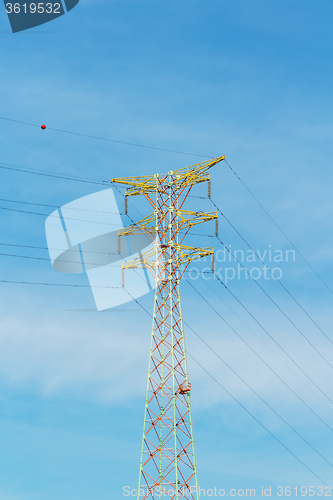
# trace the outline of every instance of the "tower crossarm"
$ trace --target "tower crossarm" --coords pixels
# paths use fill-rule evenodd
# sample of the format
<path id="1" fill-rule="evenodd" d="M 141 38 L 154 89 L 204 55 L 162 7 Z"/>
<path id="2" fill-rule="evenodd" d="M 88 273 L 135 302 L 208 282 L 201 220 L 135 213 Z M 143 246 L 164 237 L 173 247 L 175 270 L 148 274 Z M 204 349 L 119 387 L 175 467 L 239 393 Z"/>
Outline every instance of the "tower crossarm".
<path id="1" fill-rule="evenodd" d="M 132 196 L 157 192 L 161 189 L 165 189 L 165 181 L 171 173 L 175 178 L 175 182 L 179 189 L 184 189 L 189 186 L 210 180 L 210 176 L 208 170 L 218 163 L 224 160 L 226 156 L 221 156 L 207 161 L 183 168 L 162 175 L 154 174 L 156 175 L 120 178 L 115 178 L 111 179 L 111 183 L 120 184 L 130 187 L 126 191 L 125 196 Z"/>
<path id="2" fill-rule="evenodd" d="M 225 159 L 225 156 L 221 156 L 201 163 L 180 169 L 176 170 L 174 173 L 181 187 L 185 187 L 210 180 L 210 174 L 207 173 L 208 170 L 217 164 Z"/>
<path id="3" fill-rule="evenodd" d="M 156 248 L 151 248 L 133 259 L 122 263 L 122 270 L 140 268 L 147 268 L 154 271 L 154 274 L 159 272 L 159 269 L 164 269 L 162 262 L 162 258 L 164 249 L 159 247 L 157 259 L 156 256 Z M 177 251 L 178 256 L 176 262 L 177 267 L 185 264 L 186 266 L 193 261 L 210 255 L 214 255 L 214 247 L 202 248 L 194 247 L 183 245 L 172 245 Z"/>
<path id="4" fill-rule="evenodd" d="M 123 270 L 127 269 L 146 268 L 155 269 L 156 265 L 158 266 L 158 259 L 156 262 L 156 252 L 155 248 L 152 248 L 144 252 L 140 253 L 140 255 L 129 261 L 126 261 L 122 263 L 122 268 Z"/>
<path id="5" fill-rule="evenodd" d="M 218 219 L 218 212 L 207 212 L 209 213 L 198 211 L 196 212 L 184 210 L 177 210 L 176 213 L 179 219 L 179 225 L 180 229 L 186 229 L 198 224 L 206 222 L 213 220 Z"/>
<path id="6" fill-rule="evenodd" d="M 180 256 L 179 263 L 180 265 L 189 263 L 193 261 L 210 255 L 214 256 L 214 248 L 212 247 L 208 247 L 204 248 L 194 247 L 183 245 L 178 245 L 176 246 L 180 248 L 177 248 Z"/>
<path id="7" fill-rule="evenodd" d="M 136 234 L 150 234 L 154 232 L 156 232 L 155 225 L 155 221 L 156 217 L 155 213 L 152 213 L 139 221 L 136 223 L 122 229 L 118 230 L 118 236 L 126 236 Z M 150 224 L 154 224 L 154 226 L 150 226 Z"/>
<path id="8" fill-rule="evenodd" d="M 178 225 L 177 232 L 183 230 L 190 228 L 193 226 L 201 223 L 218 219 L 218 212 L 209 212 L 209 213 L 198 211 L 196 212 L 184 210 L 176 210 L 174 215 L 178 216 Z M 134 224 L 119 230 L 118 231 L 118 236 L 125 236 L 137 234 L 148 234 L 150 235 L 158 231 L 157 227 L 149 225 L 155 223 L 156 215 L 153 213 Z"/>

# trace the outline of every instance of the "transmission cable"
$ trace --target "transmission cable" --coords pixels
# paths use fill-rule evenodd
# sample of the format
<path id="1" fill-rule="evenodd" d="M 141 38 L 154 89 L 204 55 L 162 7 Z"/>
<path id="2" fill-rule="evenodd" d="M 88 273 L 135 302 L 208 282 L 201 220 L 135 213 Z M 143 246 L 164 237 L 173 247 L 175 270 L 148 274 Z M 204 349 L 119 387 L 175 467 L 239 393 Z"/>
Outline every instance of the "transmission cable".
<path id="1" fill-rule="evenodd" d="M 248 310 L 226 286 L 218 276 L 214 273 L 217 278 L 228 291 L 242 306 L 265 332 L 274 342 L 286 355 L 299 369 L 307 378 L 325 397 L 327 399 L 333 404 L 333 400 L 330 399 L 320 388 L 306 373 L 298 364 L 282 347 L 256 319 Z M 130 204 L 136 209 L 142 217 L 141 213 L 133 203 Z M 124 198 L 124 195 L 116 185 L 115 187 Z M 327 407 L 331 410 L 333 409 L 330 406 Z M 320 398 L 324 404 L 328 405 Z M 133 221 L 130 217 L 130 219 L 133 224 Z"/>
<path id="2" fill-rule="evenodd" d="M 280 377 L 276 373 L 266 362 L 250 345 L 223 317 L 206 298 L 193 286 L 189 280 L 185 280 L 196 292 L 209 306 L 220 318 L 242 341 L 242 342 L 246 344 L 251 351 L 274 373 L 276 374 L 279 379 Z M 319 389 L 328 400 L 333 404 L 333 400 L 330 399 L 323 391 Z M 314 386 L 315 384 L 318 389 L 318 387 L 315 383 Z"/>
<path id="3" fill-rule="evenodd" d="M 19 200 L 5 199 L 0 198 L 0 202 L 14 203 L 21 204 L 37 206 L 59 209 L 60 209 L 60 205 L 55 205 L 32 202 L 24 201 Z M 71 210 L 88 212 L 97 213 L 109 214 L 120 215 L 126 215 L 125 212 L 117 212 L 105 211 L 89 209 L 80 208 L 64 206 L 66 210 Z"/>
<path id="4" fill-rule="evenodd" d="M 28 170 L 26 167 L 22 167 L 15 165 L 9 164 L 3 163 L 5 162 L 0 162 L 0 168 L 7 170 L 15 171 L 37 175 L 44 176 L 66 180 L 68 180 L 85 183 L 101 185 L 105 185 L 108 181 L 101 181 L 87 180 L 79 178 L 65 176 L 58 174 L 52 174 L 45 171 Z"/>
<path id="5" fill-rule="evenodd" d="M 240 335 L 235 332 L 241 339 L 261 360 L 285 385 L 308 407 L 310 411 L 316 415 L 318 419 L 322 421 L 326 427 L 327 426 L 331 431 L 333 430 L 316 412 L 299 396 L 270 366 L 262 359 Z M 323 393 L 325 397 L 331 401 L 333 403 L 326 395 L 327 394 Z M 310 379 L 315 386 L 317 387 L 317 385 Z M 321 398 L 320 399 L 324 404 L 326 404 Z M 197 336 L 204 342 L 199 335 Z M 197 335 L 191 327 L 190 327 L 195 334 Z M 317 394 L 315 396 L 319 397 Z M 311 390 L 308 386 L 307 387 Z M 229 326 L 232 328 L 230 325 Z"/>
<path id="6" fill-rule="evenodd" d="M 0 280 L 0 283 L 16 284 L 33 285 L 49 286 L 64 287 L 88 288 L 97 288 L 118 289 L 122 289 L 123 287 L 101 286 L 95 285 L 91 285 L 69 284 L 57 283 L 37 282 L 19 281 L 13 280 Z"/>
<path id="7" fill-rule="evenodd" d="M 36 215 L 46 217 L 46 218 L 51 217 L 59 218 L 59 216 L 57 215 L 40 213 L 11 208 L 7 207 L 0 207 L 0 210 L 10 211 L 15 212 L 24 213 L 32 215 Z M 71 220 L 83 222 L 86 222 L 94 224 L 99 224 L 119 227 L 119 224 L 116 224 L 112 223 L 87 220 L 68 217 L 66 215 L 66 220 Z"/>
<path id="8" fill-rule="evenodd" d="M 95 139 L 108 142 L 116 143 L 124 145 L 142 148 L 159 151 L 173 153 L 190 156 L 205 158 L 212 158 L 203 155 L 185 152 L 156 147 L 135 143 L 129 142 L 108 138 L 87 134 L 77 132 L 61 129 L 53 128 L 48 126 L 46 130 L 49 130 L 82 137 L 87 138 Z M 40 125 L 22 121 L 11 119 L 4 117 L 0 117 L 0 119 L 8 121 L 22 124 L 35 127 L 40 128 Z"/>
<path id="9" fill-rule="evenodd" d="M 270 219 L 282 234 L 293 247 L 303 260 L 327 289 L 333 296 L 333 291 L 326 283 L 316 271 L 300 251 L 294 244 L 287 235 L 278 224 L 264 207 L 258 199 L 244 182 L 226 160 L 224 160 L 227 165 L 237 178 L 242 184 L 249 193 Z"/>
<path id="10" fill-rule="evenodd" d="M 222 212 L 211 198 L 211 202 L 218 211 L 235 231 L 248 247 L 253 253 L 261 262 L 269 272 L 273 278 L 274 278 L 293 300 L 306 315 L 322 334 L 326 337 L 329 342 L 333 345 L 333 342 L 317 323 L 303 307 L 280 280 L 276 280 L 274 274 L 257 252 L 256 252 L 235 227 L 229 220 Z"/>
<path id="11" fill-rule="evenodd" d="M 259 394 L 256 390 L 251 387 L 222 357 L 213 349 L 209 345 L 202 337 L 198 334 L 185 322 L 184 322 L 207 347 L 222 361 L 224 365 L 228 367 L 230 371 L 240 379 L 260 400 L 275 414 L 296 434 L 312 449 L 329 465 L 333 468 L 333 465 L 319 452 L 291 425 L 263 398 Z M 324 424 L 327 427 L 333 432 L 333 429 L 324 421 L 307 405 L 306 405 Z M 275 371 L 270 368 L 273 373 L 290 389 L 289 385 L 287 384 L 279 377 Z"/>
<path id="12" fill-rule="evenodd" d="M 265 426 L 241 403 L 223 386 L 189 353 L 187 349 L 186 351 L 188 356 L 196 362 L 219 386 L 223 388 L 227 394 L 243 408 L 258 424 L 262 427 L 276 440 L 297 460 L 313 474 L 324 484 L 326 485 L 326 483 L 311 469 L 301 460 L 276 436 Z M 125 289 L 128 294 L 149 316 L 149 317 L 153 319 L 153 317 L 141 303 L 137 300 Z M 326 461 L 327 461 L 318 451 L 305 441 L 308 445 Z M 296 431 L 295 432 L 304 440 Z M 332 466 L 329 462 L 327 463 Z M 194 330 L 190 327 L 192 331 Z"/>
<path id="13" fill-rule="evenodd" d="M 259 326 L 271 339 L 282 351 L 292 362 L 318 390 L 333 404 L 333 402 L 311 378 L 307 374 L 301 367 L 288 353 L 276 340 L 260 322 L 256 318 L 249 310 L 237 297 L 225 284 L 215 272 L 214 275 L 220 283 L 234 298 L 240 305 L 253 319 Z"/>
<path id="14" fill-rule="evenodd" d="M 236 316 L 271 352 L 275 356 L 304 384 L 307 389 L 308 389 L 322 402 L 332 411 L 333 411 L 331 407 L 314 391 L 312 389 L 283 359 L 252 329 L 220 296 L 209 284 L 205 278 L 204 282 L 210 289 Z M 285 382 L 283 381 L 284 384 L 288 386 L 288 387 L 296 396 L 299 399 L 327 426 L 333 431 L 333 428 L 330 427 L 297 393 Z"/>
<path id="15" fill-rule="evenodd" d="M 299 458 L 276 436 L 263 424 L 236 398 L 211 374 L 187 351 L 188 356 L 204 371 L 223 389 L 226 393 L 246 411 L 258 424 L 262 427 L 277 441 L 299 462 L 307 469 L 316 477 L 326 486 L 327 486 L 325 482 Z"/>
<path id="16" fill-rule="evenodd" d="M 244 269 L 247 274 L 254 282 L 264 293 L 269 299 L 277 308 L 302 336 L 312 347 L 325 362 L 333 369 L 333 365 L 328 361 L 324 355 L 320 353 L 320 352 L 308 338 L 297 326 L 282 309 L 266 291 L 259 283 L 258 281 L 253 278 L 251 274 L 234 255 L 231 251 L 223 242 L 217 235 L 216 237 L 222 245 L 233 257 L 236 262 Z"/>
<path id="17" fill-rule="evenodd" d="M 90 138 L 111 142 L 132 146 L 167 152 L 198 157 L 209 159 L 213 159 L 213 156 L 200 155 L 196 154 L 160 148 L 145 145 L 115 140 L 87 134 L 81 134 L 81 133 L 48 127 L 49 130 Z M 332 290 L 325 282 L 315 270 L 313 267 L 298 249 L 282 229 L 268 212 L 249 188 L 226 160 L 224 160 L 230 169 L 234 174 L 271 220 L 278 229 L 293 247 L 330 293 L 333 294 Z M 18 123 L 39 128 L 41 126 L 36 124 L 12 119 L 5 117 L 0 117 L 0 119 L 16 123 Z M 84 182 L 88 182 L 97 183 L 92 181 L 81 181 Z M 78 179 L 72 179 L 68 178 L 68 180 L 80 180 Z M 99 184 L 102 184 L 108 181 L 104 181 Z M 42 175 L 49 175 L 47 174 L 39 174 Z M 0 167 L 1 169 L 6 167 Z"/>

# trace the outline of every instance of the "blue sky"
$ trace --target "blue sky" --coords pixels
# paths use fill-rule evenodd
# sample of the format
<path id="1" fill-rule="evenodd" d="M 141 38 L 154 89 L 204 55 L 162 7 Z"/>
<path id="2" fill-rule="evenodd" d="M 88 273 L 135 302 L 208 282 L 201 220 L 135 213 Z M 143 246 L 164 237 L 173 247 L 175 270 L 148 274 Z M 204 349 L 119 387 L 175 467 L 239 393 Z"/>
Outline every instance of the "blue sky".
<path id="1" fill-rule="evenodd" d="M 180 1 L 176 2 L 82 0 L 74 10 L 54 22 L 13 36 L 3 7 L 0 12 L 1 116 L 48 127 L 206 156 L 227 155 L 227 160 L 329 286 L 333 289 L 332 256 L 332 3 L 327 0 Z M 1 283 L 0 328 L 0 500 L 66 500 L 121 499 L 123 485 L 137 487 L 151 322 L 135 303 L 97 314 L 90 289 L 27 286 Z M 199 477 L 202 488 L 251 488 L 293 486 L 322 484 L 239 406 L 198 365 L 189 361 Z M 99 180 L 167 171 L 202 161 L 197 157 L 126 146 L 0 120 L 0 163 Z M 333 464 L 332 432 L 298 400 L 185 281 L 182 286 L 184 318 L 230 365 L 323 456 Z M 333 427 L 332 406 L 220 284 L 200 279 L 192 283 L 249 344 L 329 426 Z M 328 484 L 333 485 L 333 469 L 283 423 L 187 328 L 186 333 L 188 351 L 287 447 Z M 331 369 L 252 281 L 243 279 L 230 281 L 231 290 L 314 381 L 333 400 Z M 256 250 L 292 248 L 224 163 L 212 169 L 212 197 L 222 211 Z M 0 198 L 59 206 L 99 190 L 100 186 L 1 169 Z M 332 296 L 298 255 L 295 262 L 283 263 L 283 283 L 318 324 L 332 338 Z M 48 261 L 0 256 L 1 280 L 88 284 L 85 276 L 59 275 Z M 1 243 L 46 247 L 43 216 L 1 210 Z M 324 356 L 333 364 L 333 347 L 276 282 L 261 280 L 261 285 Z M 247 248 L 222 217 L 219 236 L 234 250 Z M 48 258 L 48 251 L 1 245 L 0 252 Z M 1 201 L 0 206 L 50 214 L 54 209 Z M 209 200 L 191 199 L 189 209 L 213 210 Z M 220 249 L 218 240 L 201 237 L 199 243 Z M 152 293 L 139 300 L 146 309 L 153 310 Z M 137 199 L 132 202 L 142 211 L 150 209 Z M 206 195 L 206 186 L 196 187 L 196 195 Z M 133 205 L 129 205 L 132 218 L 140 218 Z M 213 224 L 199 230 L 213 235 Z M 198 239 L 192 236 L 188 244 L 198 244 Z"/>

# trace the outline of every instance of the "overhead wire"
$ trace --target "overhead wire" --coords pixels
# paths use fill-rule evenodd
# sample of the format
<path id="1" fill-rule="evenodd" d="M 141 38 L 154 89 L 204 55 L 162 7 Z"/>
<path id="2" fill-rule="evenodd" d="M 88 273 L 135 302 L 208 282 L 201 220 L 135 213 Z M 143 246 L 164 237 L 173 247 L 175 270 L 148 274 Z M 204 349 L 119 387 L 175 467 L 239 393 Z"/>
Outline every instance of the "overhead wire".
<path id="1" fill-rule="evenodd" d="M 325 485 L 327 486 L 325 482 L 295 454 L 276 436 L 263 424 L 234 396 L 212 375 L 187 351 L 188 356 L 204 371 L 236 402 L 264 429 L 277 441 L 300 463 L 316 477 Z"/>
<path id="2" fill-rule="evenodd" d="M 200 339 L 205 345 L 209 347 L 229 369 L 253 392 L 257 395 L 260 399 L 265 404 L 290 428 L 309 446 L 324 460 L 333 467 L 331 463 L 302 436 L 277 412 L 243 379 L 233 369 L 211 348 L 207 342 L 203 340 L 201 336 L 194 331 L 192 327 L 185 323 Z M 46 283 L 26 282 L 10 281 L 0 280 L 0 282 L 15 283 L 19 283 L 35 285 L 58 286 L 67 286 L 86 287 L 90 287 L 87 285 L 77 285 L 55 284 Z M 141 306 L 141 304 L 125 289 L 128 294 Z M 104 288 L 123 288 L 121 287 L 101 287 Z M 278 376 L 281 381 L 285 383 L 282 379 Z M 321 419 L 326 426 L 327 424 Z"/>
<path id="3" fill-rule="evenodd" d="M 217 310 L 194 286 L 189 280 L 185 280 L 192 288 L 209 306 L 220 318 L 236 335 L 254 354 L 259 359 L 267 366 L 269 370 L 273 372 L 281 380 L 280 376 L 274 371 L 274 370 L 253 348 L 236 330 Z M 333 400 L 332 400 L 321 390 L 320 390 L 327 399 L 333 404 Z"/>
<path id="4" fill-rule="evenodd" d="M 59 174 L 53 174 L 46 171 L 36 171 L 38 169 L 30 170 L 25 167 L 21 167 L 16 165 L 10 164 L 5 163 L 0 161 L 0 168 L 2 169 L 21 172 L 26 173 L 60 179 L 86 183 L 90 184 L 105 185 L 107 181 L 98 181 L 81 179 L 81 178 L 73 176 L 74 177 L 70 177 Z"/>
<path id="5" fill-rule="evenodd" d="M 31 215 L 35 215 L 42 216 L 47 218 L 50 217 L 54 217 L 59 218 L 59 216 L 57 215 L 40 213 L 38 212 L 34 212 L 22 210 L 6 207 L 0 207 L 0 210 L 30 214 Z M 86 222 L 94 224 L 99 224 L 111 226 L 115 226 L 119 227 L 119 224 L 109 223 L 108 222 L 94 221 L 69 217 L 66 216 L 66 220 L 71 220 L 83 222 Z"/>
<path id="6" fill-rule="evenodd" d="M 230 289 L 226 287 L 220 278 L 214 273 L 217 278 L 234 298 L 235 298 L 257 323 L 263 330 L 274 342 L 294 364 L 319 391 L 329 401 L 333 404 L 333 400 L 330 399 L 311 378 L 306 373 L 299 365 L 280 345 L 274 338 L 248 310 L 231 291 Z M 116 185 L 115 187 L 124 198 L 124 195 Z M 136 208 L 140 215 L 142 216 L 141 212 L 137 209 L 133 203 L 130 204 Z M 320 398 L 325 405 L 327 403 Z M 327 407 L 331 410 L 333 409 L 330 406 Z M 130 219 L 133 224 L 133 221 L 130 217 Z"/>
<path id="7" fill-rule="evenodd" d="M 291 240 L 274 219 L 250 189 L 232 167 L 225 158 L 224 161 L 237 178 L 274 224 L 301 257 L 308 266 L 330 293 L 333 294 L 333 291 L 325 282 L 309 262 Z M 172 153 L 192 156 L 210 159 L 214 159 L 214 156 L 206 155 L 202 155 L 163 148 L 158 148 L 146 145 L 100 137 L 95 135 L 86 134 L 49 127 L 46 127 L 50 130 L 56 131 L 69 134 L 100 140 L 117 143 L 125 145 L 149 149 Z M 39 128 L 41 125 L 19 120 L 17 120 L 6 117 L 0 117 L 2 120 L 26 125 Z M 90 182 L 97 183 L 93 181 L 81 181 L 84 182 Z M 68 180 L 79 180 L 77 179 L 72 179 L 68 178 Z M 104 181 L 99 184 L 102 184 L 106 181 Z"/>
<path id="8" fill-rule="evenodd" d="M 288 353 L 278 342 L 269 332 L 257 319 L 249 310 L 238 298 L 215 272 L 214 275 L 220 283 L 234 298 L 240 305 L 252 318 L 258 325 L 271 339 L 290 360 L 303 374 L 319 391 L 321 394 L 333 404 L 333 400 L 330 399 L 326 394 L 303 369 Z"/>
<path id="9" fill-rule="evenodd" d="M 281 280 L 276 280 L 274 274 L 270 268 L 266 264 L 260 256 L 251 246 L 224 214 L 212 199 L 211 200 L 212 204 L 239 236 L 253 253 L 256 256 L 269 272 L 271 275 L 279 284 L 292 299 L 297 305 L 305 314 L 316 327 L 326 338 L 333 346 L 333 342 L 330 338 L 317 323 L 312 317 L 304 308 L 282 282 Z"/>
<path id="10" fill-rule="evenodd" d="M 231 255 L 238 264 L 244 269 L 247 274 L 252 280 L 263 292 L 268 298 L 283 315 L 289 322 L 301 335 L 307 342 L 317 353 L 326 363 L 333 370 L 333 366 L 327 359 L 315 346 L 303 332 L 298 327 L 294 322 L 283 310 L 264 288 L 260 284 L 257 280 L 254 279 L 252 275 L 248 271 L 246 267 L 239 261 L 231 251 L 223 242 L 217 235 L 216 237 L 221 244 Z"/>
<path id="11" fill-rule="evenodd" d="M 80 134 L 68 131 L 57 129 L 53 129 L 53 130 L 66 133 L 70 133 L 74 135 L 81 135 L 85 137 L 89 137 L 97 139 L 105 140 L 109 140 L 109 139 L 102 138 L 95 136 L 89 136 L 85 134 Z M 184 154 L 188 154 L 190 153 L 186 153 L 177 151 L 169 150 L 165 150 L 161 148 L 153 148 L 148 146 L 149 150 L 150 149 L 155 149 L 176 153 Z M 111 142 L 119 142 L 123 144 L 131 145 L 132 146 L 147 147 L 147 146 L 130 143 L 125 143 L 122 141 L 110 140 Z M 38 126 L 36 125 L 24 122 L 20 122 L 18 123 L 23 123 L 29 125 Z M 14 121 L 19 122 L 16 120 L 11 120 L 9 121 Z M 195 156 L 202 156 L 200 155 L 192 155 Z M 69 180 L 75 180 L 70 178 L 69 178 Z M 208 157 L 206 158 L 210 158 L 212 157 Z M 87 221 L 90 222 L 92 221 Z"/>
<path id="12" fill-rule="evenodd" d="M 310 468 L 300 459 L 274 434 L 258 419 L 239 401 L 221 384 L 217 380 L 213 375 L 212 375 L 186 350 L 188 356 L 200 366 L 224 391 L 236 402 L 263 428 L 277 441 L 300 463 L 324 484 L 326 485 L 325 481 L 322 479 Z M 289 424 L 283 419 L 286 424 L 307 444 L 324 460 L 331 466 L 333 467 L 333 465 L 328 461 Z M 126 290 L 129 295 L 149 316 L 149 317 L 153 319 L 153 317 L 141 303 L 136 299 Z M 242 380 L 240 376 L 238 376 L 236 372 L 227 365 L 218 354 L 219 358 Z M 269 406 L 271 410 L 279 416 L 267 402 L 264 403 Z M 197 333 L 196 335 L 202 340 L 203 340 Z M 246 383 L 251 390 L 253 389 Z M 191 327 L 189 328 L 195 333 Z M 204 340 L 204 342 L 208 347 L 208 345 Z M 260 399 L 262 398 L 257 394 Z M 211 347 L 211 350 L 215 351 Z M 186 323 L 187 327 L 189 325 Z"/>
<path id="13" fill-rule="evenodd" d="M 329 401 L 333 403 L 330 399 L 312 380 L 308 375 L 306 375 L 307 377 L 319 391 L 323 393 L 323 394 Z M 305 401 L 304 402 L 304 403 L 310 410 L 311 411 L 327 426 L 332 430 L 328 424 L 322 420 L 320 416 L 309 407 Z M 275 371 L 263 360 L 262 360 L 269 368 L 270 369 L 275 373 Z M 305 374 L 305 372 L 301 369 L 295 361 L 294 363 L 295 365 L 300 368 L 302 372 Z M 325 404 L 327 404 L 322 400 L 318 394 L 314 393 L 318 397 L 319 397 L 321 401 Z M 281 379 L 283 383 L 285 383 L 284 382 L 277 373 L 276 375 L 277 377 Z M 284 352 L 285 352 L 283 348 L 279 346 L 283 351 Z M 329 407 L 330 411 L 331 410 L 333 408 Z M 289 355 L 287 356 L 291 359 L 292 359 Z M 307 386 L 310 390 L 312 389 Z M 277 342 L 275 344 L 279 345 Z M 291 388 L 290 389 L 294 392 Z M 296 393 L 295 394 L 299 397 Z M 272 338 L 270 335 L 269 336 Z"/>
<path id="14" fill-rule="evenodd" d="M 300 251 L 291 240 L 276 221 L 269 213 L 258 199 L 250 189 L 240 177 L 226 160 L 225 162 L 230 169 L 241 183 L 269 218 L 281 233 L 292 246 L 302 259 L 308 266 L 322 283 L 333 296 L 333 291 L 322 278 L 313 267 Z"/>
<path id="15" fill-rule="evenodd" d="M 50 258 L 32 256 L 22 255 L 12 254 L 0 253 L 0 256 L 10 257 L 17 258 L 31 259 L 34 260 L 45 261 L 50 262 Z M 56 259 L 57 262 L 68 263 L 72 264 L 76 262 L 74 262 L 70 260 Z M 84 262 L 86 266 L 87 265 L 97 266 L 101 265 L 100 263 Z M 106 265 L 110 266 L 108 267 L 117 267 L 121 268 L 121 265 L 118 265 L 110 263 Z M 115 253 L 111 255 L 116 255 Z M 81 264 L 81 261 L 78 263 Z"/>
<path id="16" fill-rule="evenodd" d="M 116 143 L 124 145 L 153 150 L 178 154 L 197 157 L 206 158 L 211 158 L 204 155 L 197 154 L 169 149 L 150 146 L 142 144 L 108 138 L 103 137 L 95 135 L 81 133 L 62 129 L 55 128 L 47 126 L 47 130 L 68 134 L 81 137 L 95 139 L 108 142 Z M 40 125 L 18 120 L 16 120 L 4 117 L 0 117 L 0 119 L 8 121 L 26 125 L 40 128 Z"/>
<path id="17" fill-rule="evenodd" d="M 44 258 L 31 256 L 26 256 L 0 253 L 1 256 L 6 256 L 24 258 L 28 258 L 38 260 L 50 261 L 49 260 L 48 258 Z M 46 284 L 47 286 L 47 283 L 34 283 L 20 282 L 16 281 L 15 283 L 32 284 Z M 78 285 L 74 285 L 50 284 L 48 285 L 63 286 L 80 286 Z M 60 258 L 59 262 L 65 262 L 72 263 L 72 261 L 68 261 Z M 3 282 L 14 283 L 14 281 L 4 280 L 0 281 Z M 91 263 L 87 262 L 84 264 L 97 265 L 96 263 Z M 83 287 L 89 287 L 89 285 L 84 285 L 86 286 L 80 285 Z M 118 265 L 116 265 L 113 266 L 116 267 L 122 267 Z M 46 247 L 41 247 L 42 249 L 46 249 Z M 294 394 L 301 399 L 296 393 Z M 209 286 L 207 282 L 205 281 L 207 286 Z M 22 245 L 15 245 L 18 246 L 24 246 Z M 25 246 L 23 247 L 28 247 L 29 249 L 29 246 Z M 294 392 L 290 387 L 289 388 Z M 101 253 L 103 252 L 99 252 L 97 253 Z M 114 253 L 111 255 L 115 255 Z M 118 288 L 120 287 L 116 287 L 114 288 Z M 214 293 L 216 293 L 213 289 Z M 265 344 L 268 348 L 267 344 Z M 279 359 L 282 361 L 280 357 Z M 307 404 L 304 402 L 303 400 L 304 404 Z M 285 383 L 284 380 L 283 383 Z M 95 252 L 90 252 L 93 253 Z M 277 376 L 280 378 L 278 375 Z"/>
<path id="18" fill-rule="evenodd" d="M 25 201 L 0 198 L 0 202 L 14 203 L 21 204 L 37 206 L 59 209 L 59 205 L 55 205 L 39 203 Z M 76 207 L 69 207 L 66 205 L 65 207 L 67 211 L 68 210 L 80 211 L 96 213 L 110 214 L 119 215 L 126 215 L 125 212 L 119 212 L 105 211 L 99 210 L 87 209 Z"/>
<path id="19" fill-rule="evenodd" d="M 327 399 L 331 401 L 323 391 L 321 391 L 319 387 L 313 382 L 311 378 L 307 376 L 318 389 L 322 392 Z M 117 186 L 116 185 L 116 189 L 124 196 L 124 194 L 119 190 Z M 318 417 L 318 418 L 322 420 L 320 416 L 315 413 Z M 320 398 L 324 404 L 326 404 L 325 401 L 324 401 Z M 133 224 L 135 222 L 130 218 Z M 137 211 L 140 213 L 141 217 L 142 215 L 139 210 Z M 317 397 L 320 397 L 317 395 L 316 393 Z M 325 425 L 327 425 L 326 423 L 325 421 Z M 136 205 L 131 204 L 134 206 Z M 295 363 L 296 365 L 298 364 L 296 363 Z M 303 369 L 302 372 L 304 372 Z M 310 409 L 311 411 L 313 410 L 311 409 Z M 310 387 L 309 389 L 311 390 Z M 306 402 L 305 404 L 307 405 Z M 330 406 L 329 408 L 331 409 Z"/>
<path id="20" fill-rule="evenodd" d="M 205 280 L 203 280 L 208 288 L 217 296 L 219 300 L 223 302 L 236 316 L 260 341 L 265 347 L 271 351 L 274 356 L 288 368 L 305 386 L 308 389 L 322 402 L 332 411 L 333 411 L 332 407 L 327 404 L 303 379 L 278 355 L 250 326 L 230 307 L 214 289 L 214 288 L 210 286 L 206 278 Z M 333 429 L 325 422 L 321 418 L 291 387 L 287 384 L 289 389 L 294 393 L 296 397 L 302 401 L 310 410 L 312 412 L 327 426 L 333 431 Z M 283 381 L 284 385 L 286 383 Z M 212 275 L 214 274 L 212 271 Z"/>
<path id="21" fill-rule="evenodd" d="M 223 363 L 227 368 L 253 392 L 267 407 L 297 435 L 298 435 L 303 442 L 304 442 L 312 449 L 329 465 L 333 468 L 333 464 L 330 462 L 315 448 L 290 424 L 286 420 L 251 386 L 217 353 L 214 349 L 212 349 L 206 341 L 190 327 L 190 328 L 195 334 Z M 322 422 L 327 427 L 333 432 L 333 429 L 323 420 L 314 412 L 313 412 Z M 285 383 L 286 387 L 290 388 L 288 384 Z M 284 381 L 278 376 L 283 383 Z M 312 412 L 312 410 L 308 405 L 308 407 Z M 273 370 L 272 370 L 275 374 L 277 373 Z"/>
<path id="22" fill-rule="evenodd" d="M 123 287 L 102 286 L 94 285 L 69 284 L 59 283 L 35 282 L 24 281 L 12 280 L 0 280 L 0 283 L 16 284 L 33 285 L 51 286 L 62 287 L 66 287 L 87 288 L 100 288 L 115 289 L 119 289 Z"/>

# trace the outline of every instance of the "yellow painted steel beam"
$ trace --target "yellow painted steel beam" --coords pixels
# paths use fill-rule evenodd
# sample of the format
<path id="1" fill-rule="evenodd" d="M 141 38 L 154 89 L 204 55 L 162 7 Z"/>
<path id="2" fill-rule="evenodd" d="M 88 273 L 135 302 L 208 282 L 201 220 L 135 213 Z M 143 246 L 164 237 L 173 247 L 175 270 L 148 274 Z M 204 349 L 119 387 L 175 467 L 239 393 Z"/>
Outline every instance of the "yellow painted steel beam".
<path id="1" fill-rule="evenodd" d="M 184 245 L 176 245 L 169 241 L 169 246 L 174 247 L 177 251 L 179 255 L 176 259 L 179 266 L 184 264 L 210 255 L 214 255 L 214 247 L 202 248 L 192 247 Z M 127 269 L 131 269 L 148 267 L 152 269 L 158 268 L 160 266 L 158 258 L 156 261 L 156 250 L 157 249 L 153 248 L 143 253 L 140 256 L 133 259 L 131 261 L 123 262 L 122 267 L 123 270 Z M 161 252 L 159 257 L 162 257 L 163 252 Z"/>
<path id="2" fill-rule="evenodd" d="M 120 178 L 112 178 L 110 182 L 130 186 L 130 188 L 126 190 L 125 196 L 133 196 L 146 193 L 150 193 L 158 191 L 158 186 L 170 175 L 175 175 L 175 183 L 180 188 L 211 180 L 210 179 L 210 175 L 206 172 L 212 167 L 225 159 L 225 156 L 221 156 L 205 162 L 200 163 L 173 171 L 163 175 L 156 174 L 148 176 L 144 176 Z"/>
<path id="3" fill-rule="evenodd" d="M 184 230 L 193 226 L 199 224 L 213 220 L 218 219 L 218 212 L 197 212 L 185 210 L 175 210 L 175 213 L 180 220 L 178 224 L 180 230 Z M 144 234 L 148 233 L 150 234 L 159 229 L 155 226 L 150 226 L 150 224 L 154 223 L 156 217 L 155 213 L 152 213 L 131 226 L 126 227 L 122 229 L 118 230 L 118 237 L 123 236 L 137 234 Z"/>

